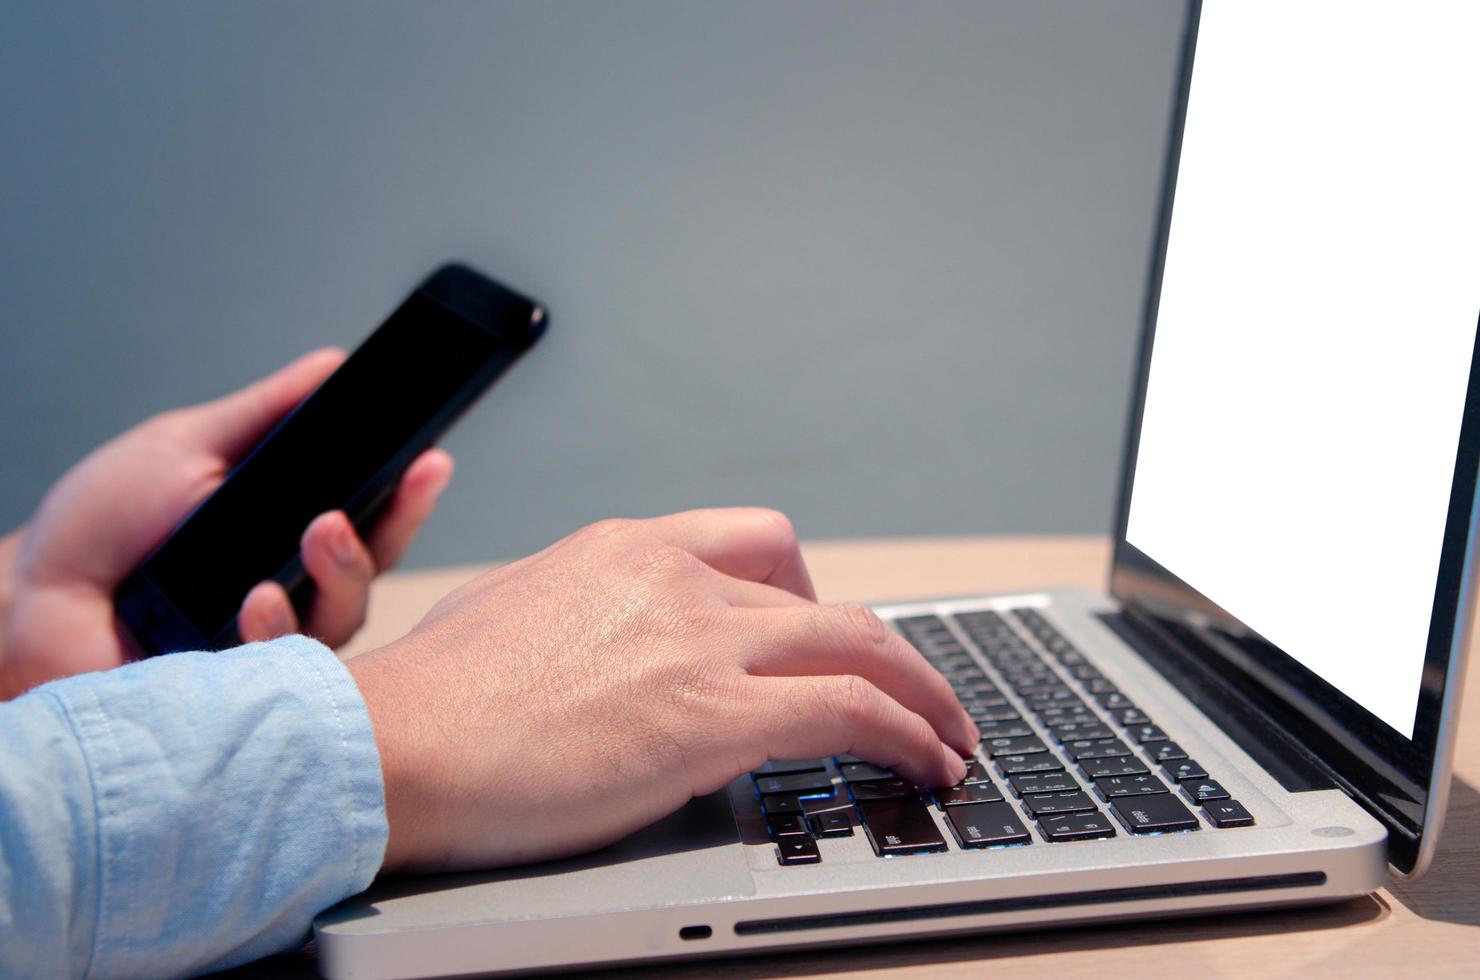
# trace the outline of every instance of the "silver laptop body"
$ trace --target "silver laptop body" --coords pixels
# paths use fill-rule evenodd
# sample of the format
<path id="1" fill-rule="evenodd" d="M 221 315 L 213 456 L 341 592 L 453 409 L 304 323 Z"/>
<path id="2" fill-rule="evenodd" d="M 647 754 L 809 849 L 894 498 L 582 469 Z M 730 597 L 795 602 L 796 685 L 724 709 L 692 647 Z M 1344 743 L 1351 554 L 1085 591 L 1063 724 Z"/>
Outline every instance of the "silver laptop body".
<path id="1" fill-rule="evenodd" d="M 774 763 L 613 846 L 575 859 L 486 873 L 386 880 L 318 917 L 315 928 L 320 970 L 329 977 L 396 977 L 543 970 L 1336 901 L 1376 890 L 1390 875 L 1420 875 L 1432 856 L 1445 808 L 1473 598 L 1480 404 L 1475 348 L 1480 262 L 1471 262 L 1452 310 L 1469 303 L 1466 322 L 1387 324 L 1380 358 L 1395 364 L 1391 388 L 1411 391 L 1385 407 L 1408 433 L 1359 432 L 1358 452 L 1342 456 L 1342 419 L 1370 408 L 1331 394 L 1360 373 L 1364 347 L 1379 342 L 1356 325 L 1349 349 L 1305 361 L 1286 347 L 1240 362 L 1259 332 L 1198 326 L 1225 314 L 1233 298 L 1209 312 L 1183 284 L 1216 259 L 1251 206 L 1228 181 L 1258 180 L 1256 163 L 1228 172 L 1215 164 L 1244 152 L 1225 144 L 1285 111 L 1238 101 L 1261 98 L 1251 73 L 1283 85 L 1281 99 L 1305 98 L 1278 66 L 1368 42 L 1392 26 L 1361 23 L 1369 14 L 1329 5 L 1291 15 L 1298 5 L 1243 2 L 1191 8 L 1122 477 L 1116 548 L 1107 594 L 1065 590 L 876 606 L 949 677 L 985 730 L 973 778 L 951 795 L 920 793 L 849 757 Z M 1265 451 L 1286 436 L 1272 429 L 1240 442 L 1270 400 L 1292 427 L 1304 418 L 1262 373 L 1233 412 L 1209 393 L 1227 378 L 1187 385 L 1188 370 L 1246 362 L 1244 381 L 1269 368 L 1329 379 L 1316 402 L 1319 467 L 1299 452 L 1272 464 Z M 1331 508 L 1361 505 L 1374 480 L 1344 479 L 1336 490 L 1311 483 L 1390 451 L 1403 458 L 1359 525 L 1346 528 L 1363 546 L 1337 565 L 1320 545 L 1330 515 L 1308 503 L 1339 493 Z M 1312 73 L 1312 127 L 1343 90 L 1338 67 Z M 1203 510 L 1222 491 L 1187 492 L 1225 473 L 1247 505 Z M 1343 317 L 1383 308 L 1378 287 Z M 1178 226 L 1199 212 L 1227 235 Z M 1267 252 L 1277 253 L 1295 232 L 1273 227 Z M 1257 295 L 1262 281 L 1233 273 L 1227 282 Z M 1446 243 L 1408 235 L 1403 254 Z M 1328 588 L 1360 572 L 1371 588 Z M 1480 103 L 1473 69 L 1460 103 Z M 1188 423 L 1218 444 L 1191 446 Z M 1338 145 L 1346 136 L 1334 129 L 1310 145 Z M 1408 196 L 1419 176 L 1393 173 Z M 1320 202 L 1314 184 L 1291 200 Z M 1448 212 L 1430 208 L 1439 238 Z"/>

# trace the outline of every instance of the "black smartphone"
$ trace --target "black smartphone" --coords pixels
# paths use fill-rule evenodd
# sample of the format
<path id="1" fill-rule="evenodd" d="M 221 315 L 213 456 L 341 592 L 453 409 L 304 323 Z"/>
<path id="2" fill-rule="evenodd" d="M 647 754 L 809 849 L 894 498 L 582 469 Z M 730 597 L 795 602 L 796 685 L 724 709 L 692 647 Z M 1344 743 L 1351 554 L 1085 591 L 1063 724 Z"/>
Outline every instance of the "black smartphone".
<path id="1" fill-rule="evenodd" d="M 248 591 L 261 581 L 275 579 L 286 588 L 301 619 L 312 601 L 312 584 L 301 564 L 298 541 L 307 525 L 321 513 L 342 508 L 358 530 L 371 525 L 412 461 L 435 442 L 487 388 L 544 334 L 549 322 L 543 306 L 460 264 L 449 264 L 431 274 L 344 363 L 234 467 L 220 486 L 196 508 L 120 587 L 115 596 L 116 612 L 146 655 L 191 649 L 218 649 L 239 643 L 235 620 Z"/>

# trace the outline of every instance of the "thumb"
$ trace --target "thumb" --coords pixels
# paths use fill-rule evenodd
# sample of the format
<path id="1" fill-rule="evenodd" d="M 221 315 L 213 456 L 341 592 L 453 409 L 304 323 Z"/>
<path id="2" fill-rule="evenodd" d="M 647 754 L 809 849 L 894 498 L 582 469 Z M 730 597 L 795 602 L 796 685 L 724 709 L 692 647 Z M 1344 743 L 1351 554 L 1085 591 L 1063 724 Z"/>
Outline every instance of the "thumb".
<path id="1" fill-rule="evenodd" d="M 224 397 L 183 410 L 199 446 L 233 462 L 243 456 L 279 421 L 300 403 L 346 359 L 345 351 L 335 348 L 323 348 L 304 355 L 270 375 Z"/>

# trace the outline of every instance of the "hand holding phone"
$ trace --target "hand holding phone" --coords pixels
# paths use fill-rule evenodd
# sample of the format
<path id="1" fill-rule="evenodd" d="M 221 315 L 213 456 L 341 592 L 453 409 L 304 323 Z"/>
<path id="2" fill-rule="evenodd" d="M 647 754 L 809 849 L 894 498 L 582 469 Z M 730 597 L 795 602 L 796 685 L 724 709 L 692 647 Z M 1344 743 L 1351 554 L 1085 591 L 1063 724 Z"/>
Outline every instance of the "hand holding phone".
<path id="1" fill-rule="evenodd" d="M 430 276 L 345 363 L 247 455 L 213 494 L 204 500 L 117 590 L 117 615 L 148 654 L 184 649 L 219 648 L 237 643 L 236 615 L 248 591 L 264 579 L 278 582 L 286 589 L 301 617 L 312 600 L 312 583 L 304 573 L 298 542 L 305 526 L 322 512 L 343 510 L 358 531 L 370 526 L 410 463 L 427 448 L 543 333 L 548 321 L 541 306 L 463 266 L 448 265 Z"/>

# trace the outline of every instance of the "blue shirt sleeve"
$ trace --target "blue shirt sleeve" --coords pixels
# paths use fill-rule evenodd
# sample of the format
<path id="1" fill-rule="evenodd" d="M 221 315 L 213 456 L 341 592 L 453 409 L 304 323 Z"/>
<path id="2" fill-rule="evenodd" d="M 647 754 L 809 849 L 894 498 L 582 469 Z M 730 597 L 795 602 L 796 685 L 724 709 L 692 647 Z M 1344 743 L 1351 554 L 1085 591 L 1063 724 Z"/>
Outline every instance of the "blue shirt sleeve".
<path id="1" fill-rule="evenodd" d="M 388 834 L 379 757 L 364 702 L 343 664 L 321 643 L 299 636 L 213 653 L 181 653 L 45 685 L 0 708 L 0 976 L 166 976 L 224 968 L 302 943 L 316 912 L 367 887 L 380 867 Z"/>

